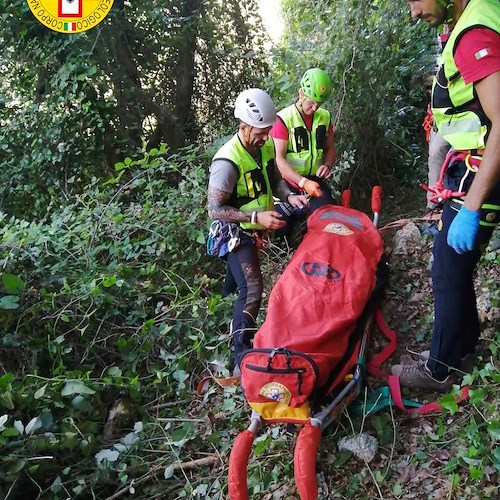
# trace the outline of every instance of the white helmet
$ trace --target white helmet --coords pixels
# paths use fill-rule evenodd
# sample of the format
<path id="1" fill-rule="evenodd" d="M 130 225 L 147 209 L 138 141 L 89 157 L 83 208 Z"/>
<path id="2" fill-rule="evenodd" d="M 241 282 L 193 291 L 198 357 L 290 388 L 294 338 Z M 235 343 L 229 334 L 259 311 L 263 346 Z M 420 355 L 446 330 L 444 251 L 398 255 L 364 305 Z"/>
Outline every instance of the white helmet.
<path id="1" fill-rule="evenodd" d="M 234 116 L 246 124 L 250 125 L 257 128 L 266 128 L 272 126 L 276 120 L 276 108 L 273 101 L 269 95 L 261 89 L 255 88 L 250 88 L 240 93 L 236 99 L 235 103 Z"/>

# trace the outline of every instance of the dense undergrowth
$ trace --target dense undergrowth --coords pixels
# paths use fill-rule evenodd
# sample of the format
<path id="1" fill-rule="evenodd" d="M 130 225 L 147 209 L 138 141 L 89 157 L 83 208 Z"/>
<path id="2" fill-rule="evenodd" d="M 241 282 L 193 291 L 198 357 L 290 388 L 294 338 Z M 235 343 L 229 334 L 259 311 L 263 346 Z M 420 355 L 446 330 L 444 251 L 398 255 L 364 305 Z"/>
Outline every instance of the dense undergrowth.
<path id="1" fill-rule="evenodd" d="M 220 298 L 221 262 L 205 258 L 207 158 L 200 149 L 190 148 L 169 156 L 163 147 L 135 159 L 128 158 L 116 165 L 116 177 L 105 183 L 95 178 L 81 194 L 54 204 L 45 219 L 31 221 L 1 216 L 0 376 L 0 497 L 13 499 L 114 498 L 227 498 L 227 455 L 238 431 L 246 428 L 249 413 L 239 389 L 213 386 L 202 396 L 195 396 L 196 386 L 206 366 L 215 361 L 225 364 L 229 356 L 227 326 L 231 312 L 231 299 Z M 443 397 L 443 414 L 414 419 L 389 408 L 379 414 L 360 417 L 344 416 L 326 432 L 317 458 L 321 498 L 493 498 L 498 492 L 500 461 L 499 403 L 495 395 L 500 385 L 500 339 L 494 316 L 485 313 L 484 321 L 488 337 L 483 340 L 482 363 L 463 381 L 472 387 L 470 403 L 458 406 L 451 395 Z M 400 330 L 405 345 L 427 342 L 431 313 L 431 298 L 425 274 L 430 245 L 429 241 L 408 258 L 391 257 L 392 277 L 387 294 L 388 321 Z M 295 435 L 280 427 L 269 427 L 257 438 L 248 472 L 251 498 L 295 498 L 292 458 Z M 366 465 L 336 447 L 338 438 L 362 431 L 370 432 L 379 440 L 379 453 L 374 461 Z M 500 306 L 497 275 L 499 252 L 488 252 L 481 266 L 481 284 L 495 308 Z M 263 256 L 268 291 L 290 254 L 273 245 Z M 423 292 L 418 307 L 409 299 L 418 291 Z"/>
<path id="2" fill-rule="evenodd" d="M 104 498 L 120 485 L 148 470 L 162 452 L 164 465 L 176 461 L 175 442 L 184 440 L 175 436 L 175 422 L 170 432 L 154 418 L 152 407 L 169 402 L 177 413 L 184 410 L 176 404 L 188 394 L 190 377 L 209 348 L 218 349 L 214 335 L 227 320 L 227 308 L 220 307 L 211 290 L 217 281 L 216 267 L 205 258 L 204 243 L 206 174 L 197 150 L 185 150 L 164 160 L 164 149 L 151 151 L 139 160 L 126 159 L 117 165 L 117 177 L 105 185 L 96 178 L 81 194 L 53 208 L 44 221 L 27 221 L 1 215 L 1 265 L 2 271 L 0 376 L 0 497 L 17 498 L 29 491 L 28 497 L 71 498 L 78 496 Z M 144 450 L 152 446 L 154 459 Z"/>

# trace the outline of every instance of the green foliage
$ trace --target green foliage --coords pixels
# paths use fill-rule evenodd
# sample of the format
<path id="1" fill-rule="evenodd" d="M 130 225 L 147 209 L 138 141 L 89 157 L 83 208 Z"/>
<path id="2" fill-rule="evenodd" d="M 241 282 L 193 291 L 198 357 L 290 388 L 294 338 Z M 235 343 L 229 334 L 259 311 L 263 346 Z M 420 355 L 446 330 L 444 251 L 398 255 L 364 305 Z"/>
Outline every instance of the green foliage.
<path id="1" fill-rule="evenodd" d="M 206 171 L 201 164 L 207 160 L 200 149 L 188 148 L 170 156 L 163 145 L 135 160 L 127 159 L 116 164 L 116 177 L 104 183 L 95 178 L 81 194 L 67 200 L 67 204 L 52 212 L 46 222 L 31 222 L 2 214 L 0 231 L 1 255 L 0 349 L 3 373 L 0 377 L 0 455 L 0 493 L 16 483 L 15 492 L 29 484 L 54 494 L 75 496 L 84 491 L 105 491 L 108 474 L 133 477 L 143 466 L 136 453 L 146 446 L 152 432 L 162 432 L 178 451 L 196 435 L 193 429 L 178 430 L 174 421 L 170 429 L 158 427 L 146 408 L 151 403 L 161 404 L 184 398 L 199 360 L 226 355 L 227 343 L 221 341 L 226 330 L 228 310 L 214 292 L 219 281 L 207 277 L 214 274 L 213 262 L 206 259 L 204 246 Z M 130 414 L 124 423 L 110 425 L 110 415 L 120 400 Z M 164 460 L 176 460 L 169 450 Z M 40 459 L 47 454 L 52 460 Z"/>
<path id="2" fill-rule="evenodd" d="M 473 409 L 467 420 L 458 433 L 458 451 L 456 455 L 446 466 L 448 473 L 456 472 L 460 467 L 468 469 L 470 480 L 479 481 L 500 471 L 500 422 L 499 418 L 500 410 L 497 395 L 500 385 L 500 356 L 499 358 L 500 337 L 498 333 L 490 345 L 491 361 L 486 363 L 482 369 L 474 368 L 473 372 L 464 377 L 463 384 L 471 386 L 469 403 Z M 457 412 L 458 408 L 451 395 L 441 399 L 440 403 L 444 402 L 443 407 L 452 415 Z"/>
<path id="3" fill-rule="evenodd" d="M 1 1 L 2 31 L 0 35 L 2 78 L 0 85 L 0 205 L 3 211 L 19 216 L 46 216 L 47 210 L 80 192 L 94 176 L 107 175 L 120 158 L 134 155 L 146 145 L 149 150 L 165 142 L 172 151 L 200 141 L 206 143 L 212 140 L 216 130 L 232 121 L 230 103 L 242 88 L 256 84 L 266 68 L 262 52 L 262 32 L 255 2 L 183 0 L 135 2 L 115 2 L 109 16 L 96 28 L 80 34 L 68 35 L 52 32 L 34 18 L 25 0 Z"/>
<path id="4" fill-rule="evenodd" d="M 385 187 L 394 179 L 414 179 L 425 172 L 422 168 L 426 157 L 421 124 L 425 111 L 425 93 L 415 76 L 423 72 L 435 56 L 433 36 L 420 25 L 412 27 L 408 22 L 408 7 L 402 2 L 383 0 L 372 2 L 354 0 L 322 3 L 308 0 L 292 1 L 284 0 L 282 4 L 285 17 L 285 32 L 283 44 L 273 55 L 277 75 L 272 83 L 277 101 L 281 104 L 288 104 L 296 98 L 301 75 L 306 68 L 317 66 L 325 69 L 332 78 L 332 96 L 325 106 L 331 110 L 336 132 L 338 151 L 356 151 L 356 167 L 349 182 L 365 191 L 366 186 L 378 182 Z"/>

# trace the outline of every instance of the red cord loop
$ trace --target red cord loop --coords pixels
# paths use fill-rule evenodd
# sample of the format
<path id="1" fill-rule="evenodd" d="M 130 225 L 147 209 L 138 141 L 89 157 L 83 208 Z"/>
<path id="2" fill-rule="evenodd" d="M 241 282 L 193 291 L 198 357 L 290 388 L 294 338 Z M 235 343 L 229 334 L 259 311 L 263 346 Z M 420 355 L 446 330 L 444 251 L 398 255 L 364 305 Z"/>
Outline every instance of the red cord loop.
<path id="1" fill-rule="evenodd" d="M 444 187 L 444 176 L 450 164 L 456 161 L 465 161 L 468 168 L 472 167 L 479 168 L 481 160 L 481 156 L 476 156 L 469 150 L 464 151 L 456 150 L 450 150 L 447 155 L 444 161 L 441 169 L 440 176 L 434 187 L 430 188 L 424 184 L 420 184 L 420 187 L 429 192 L 434 193 L 430 200 L 433 203 L 438 204 L 448 199 L 462 197 L 466 195 L 466 192 L 453 191 Z M 482 154 L 479 151 L 475 154 Z"/>

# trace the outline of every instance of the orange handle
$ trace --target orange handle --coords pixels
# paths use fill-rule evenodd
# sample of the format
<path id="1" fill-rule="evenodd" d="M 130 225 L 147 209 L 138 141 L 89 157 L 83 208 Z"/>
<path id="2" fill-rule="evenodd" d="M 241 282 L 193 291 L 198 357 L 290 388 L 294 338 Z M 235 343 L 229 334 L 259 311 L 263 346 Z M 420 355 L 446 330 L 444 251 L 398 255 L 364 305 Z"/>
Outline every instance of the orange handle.
<path id="1" fill-rule="evenodd" d="M 372 212 L 376 213 L 380 212 L 381 208 L 382 196 L 382 190 L 381 186 L 374 186 L 372 190 L 371 202 Z"/>
<path id="2" fill-rule="evenodd" d="M 294 457 L 294 473 L 296 486 L 301 500 L 316 500 L 318 496 L 318 488 L 316 478 L 316 457 L 317 451 L 321 437 L 321 431 L 319 427 L 312 425 L 303 428 L 299 434 L 295 448 Z"/>
<path id="3" fill-rule="evenodd" d="M 228 484 L 230 500 L 248 500 L 247 471 L 247 466 L 253 443 L 255 436 L 249 429 L 239 434 L 234 444 L 230 454 L 229 461 Z"/>
<path id="4" fill-rule="evenodd" d="M 342 192 L 341 197 L 341 206 L 348 208 L 350 208 L 351 191 L 350 189 L 346 189 Z"/>

